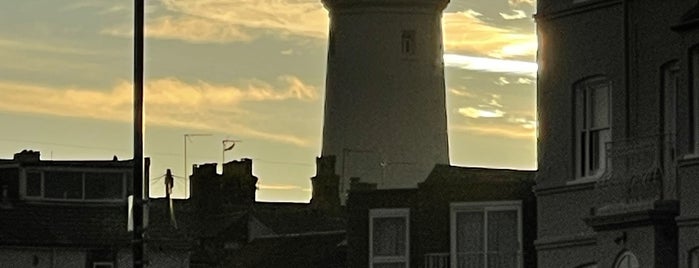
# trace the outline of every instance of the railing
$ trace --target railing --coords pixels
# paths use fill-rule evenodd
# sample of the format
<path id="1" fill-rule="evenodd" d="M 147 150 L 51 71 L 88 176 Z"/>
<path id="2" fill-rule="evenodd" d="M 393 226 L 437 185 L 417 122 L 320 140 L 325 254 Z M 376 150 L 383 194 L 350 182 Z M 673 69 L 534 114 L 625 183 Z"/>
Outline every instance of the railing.
<path id="1" fill-rule="evenodd" d="M 424 255 L 424 268 L 449 268 L 450 266 L 450 254 L 448 253 L 430 253 Z"/>
<path id="2" fill-rule="evenodd" d="M 616 213 L 620 210 L 633 210 L 641 208 L 646 208 L 653 205 L 654 201 L 666 199 L 676 199 L 676 191 L 674 153 L 674 140 L 672 135 L 652 135 L 611 142 L 606 144 L 607 164 L 605 172 L 596 184 L 597 197 L 596 214 Z"/>

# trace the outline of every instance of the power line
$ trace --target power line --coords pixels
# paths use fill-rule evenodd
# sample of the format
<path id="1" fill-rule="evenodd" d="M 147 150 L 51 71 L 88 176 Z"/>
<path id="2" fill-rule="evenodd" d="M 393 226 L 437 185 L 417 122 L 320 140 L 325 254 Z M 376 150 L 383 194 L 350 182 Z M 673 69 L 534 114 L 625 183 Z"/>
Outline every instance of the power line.
<path id="1" fill-rule="evenodd" d="M 53 142 L 37 141 L 17 139 L 12 139 L 0 138 L 0 141 L 17 142 L 21 142 L 38 144 L 51 145 L 57 146 L 78 148 L 96 150 L 104 150 L 126 152 L 131 152 L 126 149 L 122 148 L 111 147 L 91 146 L 79 145 L 75 144 L 59 143 Z M 149 152 L 150 155 L 171 156 L 175 156 L 180 157 L 183 155 L 179 153 L 155 152 Z"/>

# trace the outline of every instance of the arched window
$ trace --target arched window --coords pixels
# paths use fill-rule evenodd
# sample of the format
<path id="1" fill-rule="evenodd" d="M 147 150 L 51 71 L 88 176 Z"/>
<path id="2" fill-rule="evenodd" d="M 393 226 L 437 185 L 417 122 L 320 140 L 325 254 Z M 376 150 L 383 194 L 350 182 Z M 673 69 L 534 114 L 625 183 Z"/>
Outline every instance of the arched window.
<path id="1" fill-rule="evenodd" d="M 635 255 L 629 251 L 626 251 L 618 257 L 615 263 L 614 268 L 640 268 L 639 263 Z"/>

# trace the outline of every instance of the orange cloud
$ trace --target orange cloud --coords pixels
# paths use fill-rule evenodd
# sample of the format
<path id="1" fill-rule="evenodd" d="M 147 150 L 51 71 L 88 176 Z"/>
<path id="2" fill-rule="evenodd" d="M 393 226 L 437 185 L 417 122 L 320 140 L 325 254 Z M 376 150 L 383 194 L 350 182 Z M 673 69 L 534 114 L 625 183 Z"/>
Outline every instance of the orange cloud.
<path id="1" fill-rule="evenodd" d="M 237 1 L 221 0 L 163 0 L 159 3 L 169 14 L 148 19 L 146 30 L 148 36 L 157 38 L 181 40 L 194 43 L 212 43 L 245 42 L 253 40 L 264 34 L 272 34 L 283 38 L 293 36 L 308 38 L 312 40 L 326 40 L 329 21 L 327 12 L 319 1 L 293 0 L 241 0 Z M 460 12 L 443 13 L 443 23 L 445 50 L 450 53 L 455 53 L 502 58 L 521 56 L 535 56 L 537 40 L 534 32 L 522 32 L 490 24 L 479 17 L 483 16 L 472 9 Z M 102 33 L 120 36 L 131 36 L 131 24 L 122 26 L 103 30 Z M 531 0 L 510 0 L 510 4 L 531 3 Z M 523 12 L 519 11 L 517 18 L 521 17 Z"/>
<path id="2" fill-rule="evenodd" d="M 216 85 L 201 81 L 194 83 L 187 83 L 175 78 L 162 78 L 148 81 L 145 86 L 145 110 L 147 123 L 164 126 L 196 128 L 203 130 L 226 132 L 233 128 L 240 135 L 305 146 L 309 144 L 308 140 L 292 135 L 274 132 L 268 132 L 250 127 L 245 124 L 248 112 L 241 107 L 241 103 L 252 102 L 292 100 L 303 101 L 316 101 L 318 97 L 318 90 L 293 76 L 283 76 L 278 79 L 286 87 L 280 90 L 265 82 L 255 80 L 249 81 L 243 86 Z M 78 88 L 55 88 L 37 85 L 7 81 L 0 81 L 0 92 L 3 96 L 0 100 L 0 110 L 10 112 L 43 114 L 59 116 L 87 118 L 126 122 L 130 122 L 132 118 L 132 84 L 124 81 L 119 83 L 109 90 L 101 90 Z"/>
<path id="3" fill-rule="evenodd" d="M 497 136 L 516 139 L 534 139 L 536 130 L 533 128 L 527 128 L 522 126 L 509 124 L 472 124 L 474 125 L 468 124 L 470 125 L 454 125 L 450 126 L 450 130 L 455 132 L 468 133 L 485 136 Z"/>
<path id="4" fill-rule="evenodd" d="M 518 56 L 534 56 L 537 46 L 537 39 L 534 32 L 518 32 L 510 29 L 497 27 L 486 22 L 480 19 L 481 14 L 472 10 L 469 10 L 460 12 L 443 14 L 443 25 L 445 50 L 450 53 L 466 54 L 499 58 L 506 58 Z"/>
<path id="5" fill-rule="evenodd" d="M 221 0 L 163 0 L 159 3 L 171 14 L 148 19 L 146 30 L 146 34 L 151 37 L 167 39 L 176 39 L 196 43 L 220 43 L 246 41 L 252 40 L 263 34 L 273 34 L 284 37 L 291 36 L 297 36 L 321 40 L 327 38 L 328 18 L 327 12 L 319 1 L 283 0 L 241 0 L 237 1 Z M 120 36 L 130 36 L 132 33 L 130 24 L 104 30 L 102 33 Z"/>

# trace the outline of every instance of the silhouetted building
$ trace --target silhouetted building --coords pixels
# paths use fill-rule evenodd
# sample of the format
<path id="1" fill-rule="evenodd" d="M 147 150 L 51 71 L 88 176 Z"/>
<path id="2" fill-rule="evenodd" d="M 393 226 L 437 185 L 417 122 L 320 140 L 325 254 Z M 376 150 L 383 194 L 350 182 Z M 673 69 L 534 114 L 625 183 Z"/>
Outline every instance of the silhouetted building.
<path id="1" fill-rule="evenodd" d="M 330 13 L 330 18 L 322 156 L 337 156 L 336 173 L 340 175 L 340 191 L 343 205 L 350 177 L 359 177 L 368 182 L 377 183 L 379 188 L 403 188 L 414 187 L 427 176 L 435 164 L 449 164 L 446 116 L 441 15 L 449 0 L 321 0 Z"/>
<path id="2" fill-rule="evenodd" d="M 699 30 L 699 8 L 696 0 L 652 1 L 576 0 L 571 1 L 539 0 L 536 17 L 539 39 L 538 111 L 539 115 L 538 170 L 536 191 L 539 215 L 537 247 L 539 267 L 699 267 L 699 196 L 693 192 L 699 188 Z"/>
<path id="3" fill-rule="evenodd" d="M 472 168 L 437 165 L 426 180 L 413 189 L 377 189 L 375 184 L 362 182 L 353 178 L 347 204 L 348 221 L 347 232 L 347 267 L 422 267 L 427 268 L 472 267 L 482 268 L 493 267 L 507 268 L 524 267 L 536 267 L 536 254 L 533 243 L 536 236 L 536 203 L 532 189 L 534 182 L 534 172 L 496 169 Z"/>
<path id="4" fill-rule="evenodd" d="M 168 198 L 152 198 L 148 201 L 146 232 L 146 260 L 149 267 L 288 267 L 344 267 L 345 253 L 345 221 L 339 206 L 337 187 L 328 187 L 326 183 L 337 186 L 337 175 L 324 171 L 314 177 L 314 183 L 327 190 L 315 191 L 317 200 L 336 201 L 327 204 L 261 203 L 254 201 L 257 179 L 252 173 L 252 160 L 245 159 L 224 164 L 222 174 L 216 173 L 216 164 L 206 164 L 195 166 L 191 179 L 191 198 L 186 200 L 172 199 L 172 211 Z M 3 190 L 0 205 L 0 267 L 131 267 L 131 233 L 127 231 L 127 196 L 131 193 L 133 160 L 121 161 L 116 159 L 107 161 L 40 161 L 39 152 L 23 151 L 10 160 L 0 160 L 0 185 Z M 328 161 L 318 159 L 319 167 Z"/>
<path id="5" fill-rule="evenodd" d="M 0 160 L 0 185 L 3 189 L 0 207 L 0 267 L 131 267 L 131 235 L 127 230 L 127 196 L 132 192 L 131 187 L 133 160 L 82 161 L 41 161 L 39 151 L 22 151 L 9 160 Z M 151 226 L 153 232 L 149 233 L 147 252 L 149 264 L 155 267 L 188 267 L 190 241 L 176 233 L 162 232 Z M 159 221 L 157 217 L 151 217 L 151 221 Z"/>
<path id="6" fill-rule="evenodd" d="M 225 163 L 222 174 L 216 173 L 216 164 L 206 164 L 195 166 L 191 179 L 192 194 L 190 200 L 176 200 L 176 211 L 178 224 L 185 233 L 195 239 L 191 259 L 191 267 L 344 267 L 345 255 L 345 248 L 342 244 L 345 236 L 345 220 L 339 206 L 337 186 L 337 177 L 330 168 L 329 159 L 318 158 L 318 174 L 312 179 L 313 185 L 314 200 L 311 204 L 282 202 L 255 202 L 255 195 L 257 179 L 252 173 L 252 161 L 247 159 Z"/>

